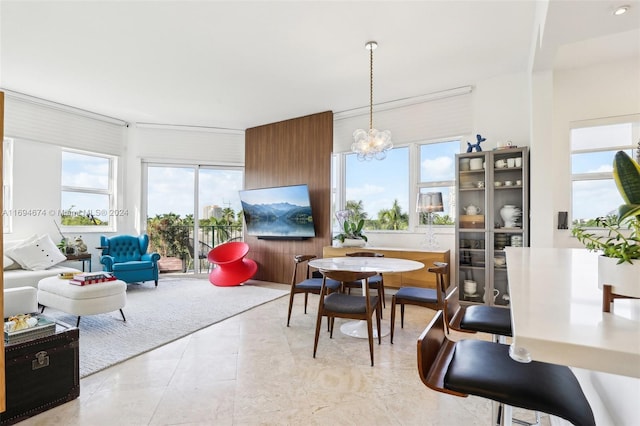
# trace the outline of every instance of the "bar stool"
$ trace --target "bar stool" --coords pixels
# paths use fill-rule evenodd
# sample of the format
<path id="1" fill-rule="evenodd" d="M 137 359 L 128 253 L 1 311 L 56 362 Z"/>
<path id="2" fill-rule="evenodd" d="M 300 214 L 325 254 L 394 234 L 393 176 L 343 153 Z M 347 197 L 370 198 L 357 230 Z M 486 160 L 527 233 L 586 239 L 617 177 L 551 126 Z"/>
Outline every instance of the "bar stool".
<path id="1" fill-rule="evenodd" d="M 513 337 L 510 309 L 492 306 L 480 305 L 469 305 L 461 306 L 459 302 L 459 290 L 457 287 L 445 298 L 445 319 L 450 329 L 462 332 L 471 333 L 482 332 L 492 334 L 495 342 L 506 343 L 506 337 Z"/>
<path id="2" fill-rule="evenodd" d="M 466 333 L 475 333 L 480 332 L 492 334 L 492 338 L 495 343 L 507 344 L 506 338 L 513 336 L 510 309 L 492 306 L 480 305 L 470 305 L 460 306 L 457 287 L 445 298 L 445 308 L 444 312 L 446 324 L 453 330 Z M 534 426 L 539 425 L 541 420 L 540 413 L 535 411 L 535 424 L 518 419 L 513 419 L 513 422 L 527 426 Z M 493 409 L 496 417 L 500 417 L 503 410 L 507 411 L 507 415 L 511 416 L 510 407 L 505 407 L 501 404 L 497 405 L 495 403 Z"/>
<path id="3" fill-rule="evenodd" d="M 448 339 L 445 333 L 445 324 L 443 312 L 439 310 L 419 338 L 417 346 L 417 359 L 419 375 L 424 384 L 431 389 L 456 396 L 465 397 L 471 394 L 514 407 L 543 412 L 563 418 L 575 425 L 586 426 L 596 426 L 592 410 L 575 376 L 568 367 L 541 362 L 521 363 L 513 360 L 509 355 L 509 346 L 487 341 L 472 339 L 463 339 L 456 342 Z M 505 410 L 504 418 L 494 419 L 498 424 L 510 425 L 512 421 L 509 411 Z"/>

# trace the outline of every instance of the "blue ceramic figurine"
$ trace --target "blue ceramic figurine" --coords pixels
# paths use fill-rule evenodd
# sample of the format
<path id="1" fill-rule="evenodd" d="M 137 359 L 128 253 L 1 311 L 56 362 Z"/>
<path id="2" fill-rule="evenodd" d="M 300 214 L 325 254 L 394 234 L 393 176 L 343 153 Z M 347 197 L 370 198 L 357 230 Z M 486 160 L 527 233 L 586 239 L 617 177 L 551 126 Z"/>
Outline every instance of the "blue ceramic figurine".
<path id="1" fill-rule="evenodd" d="M 467 142 L 468 147 L 466 152 L 468 153 L 473 151 L 474 147 L 478 153 L 482 151 L 480 144 L 486 140 L 486 138 L 484 138 L 479 134 L 477 134 L 476 137 L 477 139 L 477 143 L 472 145 L 470 142 Z"/>

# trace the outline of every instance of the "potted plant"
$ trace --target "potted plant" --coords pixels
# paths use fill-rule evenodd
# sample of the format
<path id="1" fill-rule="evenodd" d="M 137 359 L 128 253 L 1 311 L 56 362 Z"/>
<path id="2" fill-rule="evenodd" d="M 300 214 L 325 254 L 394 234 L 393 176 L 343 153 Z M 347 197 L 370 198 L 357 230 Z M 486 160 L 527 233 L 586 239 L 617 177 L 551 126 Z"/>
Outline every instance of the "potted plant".
<path id="1" fill-rule="evenodd" d="M 618 190 L 625 202 L 618 208 L 618 214 L 596 219 L 596 224 L 606 230 L 604 234 L 589 231 L 581 226 L 577 226 L 572 229 L 572 233 L 588 250 L 601 252 L 598 261 L 598 281 L 601 288 L 605 285 L 612 287 L 613 294 L 635 297 L 640 297 L 640 165 L 623 151 L 618 151 L 615 155 L 613 165 L 613 174 Z"/>
<path id="2" fill-rule="evenodd" d="M 358 221 L 351 220 L 346 218 L 342 224 L 342 232 L 336 235 L 334 239 L 339 241 L 343 246 L 347 246 L 360 247 L 365 245 L 368 240 L 367 236 L 362 232 L 364 224 L 364 219 L 361 219 Z"/>

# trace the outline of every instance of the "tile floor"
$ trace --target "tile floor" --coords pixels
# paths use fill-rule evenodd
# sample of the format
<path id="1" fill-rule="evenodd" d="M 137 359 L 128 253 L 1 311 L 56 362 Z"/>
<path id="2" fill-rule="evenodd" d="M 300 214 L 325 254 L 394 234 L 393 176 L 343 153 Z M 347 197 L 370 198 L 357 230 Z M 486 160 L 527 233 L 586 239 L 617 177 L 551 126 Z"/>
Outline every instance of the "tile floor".
<path id="1" fill-rule="evenodd" d="M 416 340 L 433 315 L 433 311 L 407 305 L 404 330 L 399 328 L 399 315 L 393 346 L 385 336 L 380 346 L 375 346 L 375 366 L 371 368 L 367 341 L 345 336 L 337 331 L 338 319 L 333 339 L 321 333 L 316 360 L 312 356 L 317 296 L 311 297 L 307 316 L 303 312 L 303 295 L 297 295 L 290 327 L 286 327 L 287 297 L 283 297 L 226 320 L 169 344 L 87 377 L 81 380 L 81 396 L 77 399 L 19 423 L 25 425 L 330 425 L 490 425 L 491 402 L 475 397 L 461 398 L 439 393 L 426 388 L 418 377 L 416 362 Z M 388 326 L 390 314 L 390 294 L 383 320 Z M 533 419 L 532 413 L 519 411 L 517 417 Z M 549 416 L 543 416 L 543 425 L 549 425 Z M 287 288 L 277 284 L 269 284 L 274 287 Z"/>

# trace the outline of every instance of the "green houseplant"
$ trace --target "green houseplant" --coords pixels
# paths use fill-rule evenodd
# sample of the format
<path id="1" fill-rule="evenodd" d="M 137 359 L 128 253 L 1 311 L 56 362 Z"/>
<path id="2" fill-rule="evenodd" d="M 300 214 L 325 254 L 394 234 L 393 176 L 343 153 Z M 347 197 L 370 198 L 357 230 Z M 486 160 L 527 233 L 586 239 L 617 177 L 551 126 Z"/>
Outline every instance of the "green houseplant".
<path id="1" fill-rule="evenodd" d="M 346 240 L 361 240 L 366 243 L 368 240 L 367 236 L 363 234 L 364 218 L 357 221 L 346 219 L 342 225 L 342 232 L 336 235 L 334 239 L 339 241 L 344 245 Z"/>
<path id="2" fill-rule="evenodd" d="M 624 151 L 619 151 L 614 155 L 613 168 L 613 175 L 617 188 L 625 203 L 618 208 L 618 215 L 596 218 L 596 225 L 606 230 L 605 235 L 590 231 L 581 226 L 577 226 L 572 229 L 572 234 L 591 251 L 601 251 L 604 257 L 617 259 L 617 264 L 626 263 L 632 264 L 633 260 L 640 259 L 640 165 Z"/>

